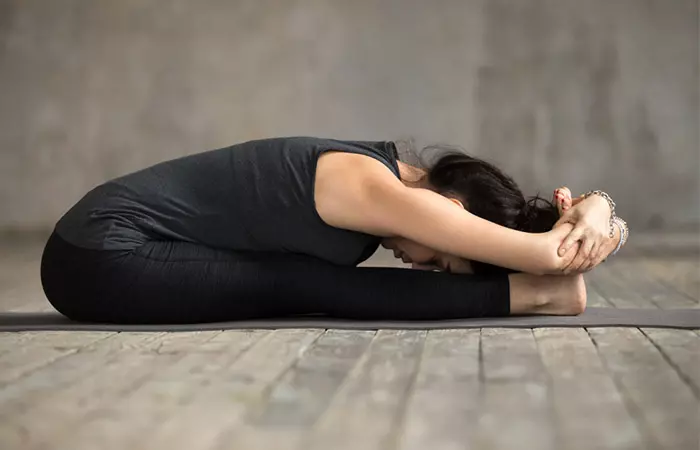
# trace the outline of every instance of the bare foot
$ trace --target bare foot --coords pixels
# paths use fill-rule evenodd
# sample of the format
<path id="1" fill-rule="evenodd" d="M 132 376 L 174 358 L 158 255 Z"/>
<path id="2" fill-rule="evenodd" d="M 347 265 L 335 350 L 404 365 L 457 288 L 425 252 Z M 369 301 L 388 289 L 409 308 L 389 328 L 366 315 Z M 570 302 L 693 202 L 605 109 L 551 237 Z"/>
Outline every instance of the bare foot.
<path id="1" fill-rule="evenodd" d="M 586 289 L 583 275 L 560 276 L 554 275 L 539 276 L 526 274 L 513 274 L 509 275 L 510 287 L 511 314 L 536 314 L 559 315 L 578 315 L 584 311 L 586 306 Z"/>

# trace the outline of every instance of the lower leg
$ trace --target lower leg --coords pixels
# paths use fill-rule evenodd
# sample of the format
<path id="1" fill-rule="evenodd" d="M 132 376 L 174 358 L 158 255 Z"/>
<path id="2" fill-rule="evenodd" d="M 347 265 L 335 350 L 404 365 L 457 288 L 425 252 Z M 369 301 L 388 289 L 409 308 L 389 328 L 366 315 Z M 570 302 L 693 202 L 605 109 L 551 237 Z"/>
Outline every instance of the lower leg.
<path id="1" fill-rule="evenodd" d="M 509 278 L 510 288 L 510 311 L 512 315 L 527 314 L 574 315 L 580 314 L 585 310 L 586 302 L 586 292 L 585 283 L 582 275 L 564 276 L 540 276 L 525 274 L 510 274 Z"/>

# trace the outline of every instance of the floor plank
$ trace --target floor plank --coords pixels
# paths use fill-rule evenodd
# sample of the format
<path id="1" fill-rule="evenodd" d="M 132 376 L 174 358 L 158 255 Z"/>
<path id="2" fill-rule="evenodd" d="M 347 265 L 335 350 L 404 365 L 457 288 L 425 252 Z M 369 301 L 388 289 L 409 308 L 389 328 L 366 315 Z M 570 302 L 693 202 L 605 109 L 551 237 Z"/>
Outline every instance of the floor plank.
<path id="1" fill-rule="evenodd" d="M 550 379 L 556 414 L 556 423 L 560 434 L 561 450 L 582 450 L 614 448 L 635 450 L 644 448 L 643 438 L 635 423 L 626 409 L 622 398 L 614 382 L 601 362 L 595 346 L 584 329 L 550 328 L 533 329 L 540 354 Z"/>
<path id="2" fill-rule="evenodd" d="M 700 336 L 690 330 L 676 330 L 649 328 L 645 328 L 641 330 L 670 362 L 673 367 L 678 371 L 680 376 L 684 379 L 695 393 L 696 398 L 700 399 Z"/>
<path id="3" fill-rule="evenodd" d="M 38 338 L 43 335 L 42 333 L 30 332 L 0 332 L 0 357 L 5 354 L 17 349 L 19 347 L 26 346 L 31 341 Z"/>
<path id="4" fill-rule="evenodd" d="M 214 336 L 219 332 L 198 332 L 192 333 L 157 334 L 154 339 L 138 336 L 125 349 L 117 340 L 104 347 L 96 346 L 94 350 L 71 355 L 78 360 L 66 360 L 66 364 L 48 366 L 41 376 L 30 379 L 29 384 L 44 385 L 60 375 L 57 371 L 76 367 L 77 363 L 89 357 L 103 363 L 86 374 L 79 365 L 73 376 L 63 376 L 77 382 L 59 386 L 55 390 L 40 396 L 24 397 L 19 409 L 16 404 L 6 420 L 19 430 L 26 430 L 27 448 L 41 448 L 49 445 L 53 447 L 62 446 L 61 441 L 75 435 L 81 427 L 87 427 L 87 417 L 95 418 L 101 407 L 108 408 L 147 380 L 151 376 L 184 356 L 187 349 Z M 122 423 L 122 433 L 130 428 L 129 420 Z M 103 358 L 106 354 L 111 355 L 106 364 Z"/>
<path id="5" fill-rule="evenodd" d="M 156 390 L 159 378 L 144 386 L 142 392 L 125 401 L 120 409 L 137 413 L 146 426 L 135 431 L 128 442 L 121 442 L 121 448 L 148 449 L 156 448 L 181 449 L 201 448 L 212 449 L 222 444 L 225 448 L 242 448 L 235 444 L 237 429 L 265 399 L 274 384 L 308 349 L 321 334 L 322 330 L 277 330 L 268 333 L 253 343 L 249 341 L 245 345 L 254 344 L 244 351 L 240 345 L 234 352 L 223 352 L 218 362 L 198 381 L 188 382 L 188 376 L 177 376 L 173 381 L 181 386 L 168 390 L 164 398 L 168 401 L 158 405 L 149 400 L 149 392 Z M 100 442 L 99 436 L 86 442 Z"/>
<path id="6" fill-rule="evenodd" d="M 667 256 L 652 258 L 644 258 L 636 260 L 632 260 L 631 263 L 637 263 L 645 267 L 655 275 L 656 279 L 668 286 L 679 291 L 688 298 L 696 302 L 700 302 L 700 261 L 697 257 L 693 258 L 675 258 Z"/>
<path id="7" fill-rule="evenodd" d="M 51 364 L 33 372 L 0 389 L 0 441 L 21 439 L 22 448 L 29 448 L 38 441 L 51 439 L 54 420 L 60 421 L 62 417 L 71 416 L 71 411 L 53 411 L 54 415 L 46 414 L 42 417 L 33 410 L 37 403 L 50 401 L 52 397 L 67 389 L 74 389 L 74 385 L 81 389 L 85 386 L 84 381 L 89 381 L 91 375 L 113 365 L 114 358 L 120 353 L 130 353 L 138 350 L 158 337 L 158 333 L 130 333 L 114 335 L 83 348 L 78 352 L 55 361 Z M 41 418 L 45 423 L 38 422 Z"/>
<path id="8" fill-rule="evenodd" d="M 76 352 L 81 348 L 103 339 L 107 338 L 115 334 L 111 332 L 47 332 L 24 342 L 20 345 L 16 345 L 11 349 L 0 356 L 0 387 L 9 383 L 32 371 L 50 364 L 54 361 Z"/>
<path id="9" fill-rule="evenodd" d="M 66 388 L 79 383 L 86 376 L 99 370 L 121 353 L 138 351 L 152 344 L 162 333 L 114 333 L 113 335 L 83 347 L 79 351 L 28 374 L 0 389 L 0 416 L 4 413 L 14 413 L 23 412 L 40 398 L 44 400 Z M 35 337 L 45 336 L 41 333 L 30 333 Z"/>
<path id="10" fill-rule="evenodd" d="M 555 426 L 553 404 L 546 371 L 539 356 L 537 347 L 532 331 L 528 329 L 482 329 L 482 347 L 483 379 L 478 422 L 474 440 L 476 448 L 521 449 L 525 441 L 529 447 L 543 450 L 559 448 Z"/>
<path id="11" fill-rule="evenodd" d="M 615 308 L 616 306 L 603 296 L 593 282 L 590 281 L 588 276 L 586 278 L 587 306 L 592 307 L 610 307 Z"/>
<path id="12" fill-rule="evenodd" d="M 447 450 L 464 448 L 471 441 L 478 415 L 478 406 L 480 383 L 480 329 L 470 330 L 431 330 L 427 335 L 423 356 L 412 395 L 409 400 L 399 439 L 399 450 Z"/>
<path id="13" fill-rule="evenodd" d="M 691 389 L 680 377 L 674 368 L 669 365 L 659 351 L 637 328 L 592 328 L 588 330 L 595 343 L 600 355 L 622 393 L 628 408 L 638 423 L 651 447 L 678 450 L 696 450 L 698 446 L 698 403 Z"/>
<path id="14" fill-rule="evenodd" d="M 590 282 L 594 289 L 616 308 L 645 308 L 658 309 L 658 305 L 653 302 L 637 291 L 628 289 L 630 287 L 620 281 L 616 275 L 604 265 L 586 274 L 586 279 Z"/>
<path id="15" fill-rule="evenodd" d="M 646 266 L 624 261 L 610 264 L 607 268 L 612 276 L 617 280 L 621 290 L 629 294 L 637 297 L 646 299 L 655 305 L 662 309 L 687 308 L 692 308 L 697 306 L 697 302 L 690 299 L 676 290 L 671 288 L 658 280 L 655 274 L 650 271 Z"/>
<path id="16" fill-rule="evenodd" d="M 350 375 L 301 447 L 305 450 L 327 449 L 342 450 L 351 449 L 376 450 L 395 447 L 399 425 L 404 412 L 407 397 L 414 383 L 426 335 L 425 331 L 407 330 L 382 330 L 375 337 L 364 360 Z"/>
<path id="17" fill-rule="evenodd" d="M 328 330 L 303 356 L 298 362 L 272 390 L 267 402 L 252 419 L 252 423 L 261 429 L 287 428 L 292 427 L 303 430 L 312 426 L 326 409 L 334 394 L 367 350 L 377 332 L 370 331 Z"/>
<path id="18" fill-rule="evenodd" d="M 266 398 L 253 406 L 246 415 L 246 419 L 229 426 L 221 439 L 222 449 L 228 445 L 236 448 L 257 449 L 261 450 L 274 448 L 278 450 L 303 448 L 302 442 L 320 416 L 328 407 L 336 392 L 356 365 L 361 361 L 376 332 L 372 331 L 342 330 L 326 330 L 300 357 L 296 362 L 270 389 Z"/>

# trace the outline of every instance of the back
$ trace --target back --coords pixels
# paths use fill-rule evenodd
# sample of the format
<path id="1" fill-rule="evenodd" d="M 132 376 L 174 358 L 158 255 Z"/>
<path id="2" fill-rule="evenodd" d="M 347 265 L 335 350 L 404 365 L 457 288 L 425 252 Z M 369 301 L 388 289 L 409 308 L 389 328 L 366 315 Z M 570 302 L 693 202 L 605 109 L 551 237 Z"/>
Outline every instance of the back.
<path id="1" fill-rule="evenodd" d="M 371 255 L 378 246 L 379 238 L 361 233 L 327 226 L 316 213 L 313 197 L 316 163 L 320 155 L 327 150 L 364 154 L 383 162 L 398 177 L 397 154 L 393 142 L 364 142 L 302 137 L 257 140 L 164 162 L 132 174 L 115 179 L 93 189 L 60 220 L 56 227 L 57 233 L 71 244 L 86 248 L 122 250 L 134 249 L 150 240 L 174 240 L 198 243 L 213 247 L 234 250 L 297 253 L 309 255 L 342 265 L 357 264 Z"/>

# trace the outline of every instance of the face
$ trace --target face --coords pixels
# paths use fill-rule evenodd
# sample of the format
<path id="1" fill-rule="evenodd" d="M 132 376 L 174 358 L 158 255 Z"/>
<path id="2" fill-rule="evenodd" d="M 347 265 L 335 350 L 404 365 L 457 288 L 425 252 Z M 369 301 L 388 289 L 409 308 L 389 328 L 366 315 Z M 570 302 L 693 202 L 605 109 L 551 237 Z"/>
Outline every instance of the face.
<path id="1" fill-rule="evenodd" d="M 382 246 L 393 251 L 395 257 L 400 259 L 405 263 L 410 263 L 413 269 L 424 270 L 436 270 L 454 273 L 473 273 L 472 267 L 468 260 L 463 259 L 456 256 L 436 251 L 416 242 L 404 238 L 396 237 L 391 238 L 385 238 L 382 242 Z"/>
<path id="2" fill-rule="evenodd" d="M 405 263 L 410 263 L 413 269 L 432 271 L 436 270 L 454 273 L 458 273 L 473 274 L 473 268 L 468 260 L 446 253 L 442 253 L 427 247 L 414 241 L 400 237 L 384 238 L 381 245 L 385 248 L 392 250 L 396 258 L 400 258 Z M 447 197 L 457 208 L 464 209 L 463 203 L 458 199 Z"/>

